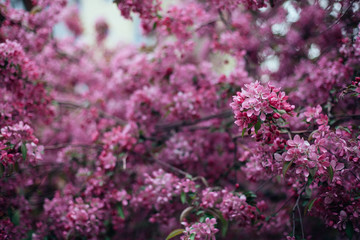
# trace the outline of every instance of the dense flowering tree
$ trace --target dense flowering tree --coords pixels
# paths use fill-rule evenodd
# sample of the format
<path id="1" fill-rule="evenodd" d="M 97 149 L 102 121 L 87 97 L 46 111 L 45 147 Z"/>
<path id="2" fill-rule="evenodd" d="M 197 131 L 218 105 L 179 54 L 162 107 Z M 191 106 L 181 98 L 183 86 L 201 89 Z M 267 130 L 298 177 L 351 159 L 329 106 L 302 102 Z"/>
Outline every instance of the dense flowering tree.
<path id="1" fill-rule="evenodd" d="M 360 104 L 360 2 L 352 0 L 181 0 L 165 8 L 160 0 L 114 0 L 120 14 L 130 21 L 134 15 L 139 15 L 144 35 L 155 39 L 154 44 L 138 46 L 123 45 L 110 49 L 103 44 L 110 29 L 105 20 L 99 19 L 95 26 L 98 47 L 84 45 L 79 39 L 83 31 L 77 7 L 67 5 L 66 0 L 43 0 L 23 1 L 26 9 L 14 9 L 10 0 L 1 0 L 0 8 L 0 239 L 7 239 L 296 239 L 352 239 L 360 237 Z M 74 35 L 65 39 L 53 38 L 53 26 L 61 20 Z"/>

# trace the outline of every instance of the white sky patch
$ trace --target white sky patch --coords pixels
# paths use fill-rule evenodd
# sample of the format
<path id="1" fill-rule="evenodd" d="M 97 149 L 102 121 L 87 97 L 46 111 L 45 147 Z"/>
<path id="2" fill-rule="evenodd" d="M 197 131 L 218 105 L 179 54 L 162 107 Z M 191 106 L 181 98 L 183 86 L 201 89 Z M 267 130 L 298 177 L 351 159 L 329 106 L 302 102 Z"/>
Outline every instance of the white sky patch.
<path id="1" fill-rule="evenodd" d="M 289 29 L 289 27 L 287 23 L 285 22 L 281 22 L 283 23 L 277 23 L 271 26 L 272 32 L 273 34 L 278 35 L 285 36 Z"/>
<path id="2" fill-rule="evenodd" d="M 326 6 L 327 8 L 329 3 L 328 0 L 320 0 L 319 3 L 320 7 L 323 7 L 321 8 L 326 9 Z"/>
<path id="3" fill-rule="evenodd" d="M 292 22 L 297 22 L 300 18 L 300 9 L 298 12 L 295 8 L 291 3 L 292 2 L 285 2 L 283 5 L 284 9 L 287 10 L 288 13 L 286 17 L 287 22 L 294 23 Z"/>
<path id="4" fill-rule="evenodd" d="M 353 12 L 354 12 L 358 11 L 360 7 L 360 5 L 357 1 L 355 4 L 354 2 L 352 8 Z"/>
<path id="5" fill-rule="evenodd" d="M 338 17 L 339 14 L 341 9 L 341 4 L 339 3 L 334 3 L 333 8 L 330 14 L 330 15 L 334 17 Z"/>
<path id="6" fill-rule="evenodd" d="M 314 59 L 320 56 L 320 48 L 315 44 L 311 44 L 310 48 L 308 52 L 308 58 L 310 59 Z"/>
<path id="7" fill-rule="evenodd" d="M 280 66 L 279 58 L 278 57 L 274 55 L 269 55 L 261 65 L 262 70 L 263 69 L 266 69 L 272 72 L 277 72 Z"/>
<path id="8" fill-rule="evenodd" d="M 270 79 L 269 75 L 265 74 L 262 74 L 260 80 L 262 83 L 266 83 L 270 81 Z"/>
<path id="9" fill-rule="evenodd" d="M 136 35 L 135 30 L 135 23 L 122 17 L 119 10 L 115 4 L 111 1 L 97 0 L 81 0 L 80 5 L 80 15 L 83 25 L 84 29 L 84 33 L 82 37 L 83 41 L 89 44 L 96 44 L 96 36 L 94 27 L 97 20 L 102 17 L 106 20 L 109 25 L 109 34 L 106 40 L 105 45 L 108 47 L 112 47 L 116 46 L 119 42 L 126 43 L 134 43 Z"/>

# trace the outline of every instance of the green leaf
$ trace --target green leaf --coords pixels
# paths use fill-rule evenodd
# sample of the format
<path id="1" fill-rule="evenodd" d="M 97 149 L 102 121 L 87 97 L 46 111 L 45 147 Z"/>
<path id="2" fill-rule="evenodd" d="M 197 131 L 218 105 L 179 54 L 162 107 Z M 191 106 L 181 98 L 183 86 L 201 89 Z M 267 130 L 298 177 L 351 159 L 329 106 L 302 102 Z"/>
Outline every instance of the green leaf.
<path id="1" fill-rule="evenodd" d="M 329 174 L 330 182 L 332 182 L 334 175 L 334 171 L 331 165 L 327 168 Z"/>
<path id="2" fill-rule="evenodd" d="M 287 172 L 291 166 L 293 162 L 293 160 L 289 162 L 285 162 L 283 166 L 283 175 L 285 178 L 285 176 Z"/>
<path id="3" fill-rule="evenodd" d="M 184 233 L 185 229 L 177 229 L 173 230 L 167 237 L 166 240 L 172 239 L 173 238 L 179 235 Z"/>
<path id="4" fill-rule="evenodd" d="M 195 200 L 196 194 L 195 192 L 190 192 L 192 191 L 188 192 L 188 196 L 193 200 L 194 198 Z"/>
<path id="5" fill-rule="evenodd" d="M 317 199 L 318 198 L 315 198 L 309 202 L 305 208 L 305 214 L 306 214 L 311 211 L 312 208 L 314 204 Z"/>
<path id="6" fill-rule="evenodd" d="M 197 212 L 196 211 L 196 215 L 198 215 L 198 216 L 205 213 L 203 212 L 205 211 L 201 210 Z"/>
<path id="7" fill-rule="evenodd" d="M 22 157 L 25 162 L 27 154 L 27 149 L 25 143 L 22 143 L 21 147 Z"/>
<path id="8" fill-rule="evenodd" d="M 223 239 L 226 236 L 228 229 L 229 224 L 227 220 L 224 218 L 222 214 L 218 214 L 220 215 L 218 216 L 221 224 L 221 232 Z"/>
<path id="9" fill-rule="evenodd" d="M 275 113 L 279 113 L 279 112 L 276 108 L 271 106 L 271 107 Z"/>
<path id="10" fill-rule="evenodd" d="M 195 239 L 195 235 L 197 234 L 193 233 L 190 235 L 190 240 L 194 240 Z"/>
<path id="11" fill-rule="evenodd" d="M 118 214 L 122 219 L 125 219 L 125 217 L 121 203 L 117 208 Z"/>
<path id="12" fill-rule="evenodd" d="M 14 164 L 14 170 L 17 172 L 21 171 L 19 169 L 19 164 L 20 163 L 16 162 Z"/>
<path id="13" fill-rule="evenodd" d="M 34 230 L 30 230 L 26 233 L 26 237 L 21 240 L 32 240 L 33 239 L 32 236 L 34 232 Z"/>
<path id="14" fill-rule="evenodd" d="M 242 137 L 244 137 L 244 135 L 247 129 L 245 128 L 243 128 L 242 133 Z"/>
<path id="15" fill-rule="evenodd" d="M 12 215 L 11 218 L 11 222 L 16 226 L 18 226 L 20 222 L 20 212 L 19 210 L 15 210 Z"/>
<path id="16" fill-rule="evenodd" d="M 306 186 L 310 186 L 314 179 L 314 178 L 316 171 L 314 171 L 311 169 L 310 168 L 309 173 L 310 173 L 308 177 L 308 180 L 306 184 L 308 185 Z"/>
<path id="17" fill-rule="evenodd" d="M 352 224 L 349 220 L 346 224 L 346 228 L 345 230 L 346 234 L 349 239 L 350 240 L 352 240 L 354 232 L 354 229 Z"/>
<path id="18" fill-rule="evenodd" d="M 182 191 L 181 194 L 181 196 L 180 196 L 182 204 L 185 204 L 186 202 L 186 196 L 185 192 Z"/>
<path id="19" fill-rule="evenodd" d="M 350 134 L 351 134 L 351 132 L 349 128 L 347 127 L 343 127 L 344 130 Z"/>
<path id="20" fill-rule="evenodd" d="M 250 191 L 247 191 L 243 193 L 246 197 L 246 202 L 250 205 L 255 206 L 256 204 L 256 200 L 257 196 L 254 192 Z"/>
<path id="21" fill-rule="evenodd" d="M 258 131 L 261 127 L 262 122 L 259 120 L 258 120 L 255 125 L 255 132 L 257 135 Z"/>
<path id="22" fill-rule="evenodd" d="M 152 30 L 155 30 L 157 27 L 157 22 L 154 22 Z"/>
<path id="23" fill-rule="evenodd" d="M 2 177 L 5 170 L 5 166 L 4 168 L 3 164 L 0 163 L 0 179 Z"/>

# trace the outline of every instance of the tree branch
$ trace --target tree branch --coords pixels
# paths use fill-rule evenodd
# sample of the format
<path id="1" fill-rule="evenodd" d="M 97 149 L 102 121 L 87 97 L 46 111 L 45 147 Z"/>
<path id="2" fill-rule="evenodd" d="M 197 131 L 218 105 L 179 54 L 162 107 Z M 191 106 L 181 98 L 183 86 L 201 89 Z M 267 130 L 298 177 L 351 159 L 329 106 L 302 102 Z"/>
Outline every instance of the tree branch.
<path id="1" fill-rule="evenodd" d="M 231 116 L 233 114 L 231 110 L 227 110 L 216 114 L 209 115 L 199 119 L 193 120 L 185 120 L 172 123 L 170 123 L 162 125 L 156 125 L 156 129 L 161 131 L 165 131 L 177 128 L 194 125 L 198 123 L 206 121 L 217 118 L 227 118 Z"/>
<path id="2" fill-rule="evenodd" d="M 76 144 L 64 143 L 62 143 L 60 144 L 46 146 L 44 146 L 44 150 L 55 150 L 62 149 L 67 147 L 71 147 L 88 148 L 101 148 L 101 145 L 97 145 L 81 144 Z"/>
<path id="3" fill-rule="evenodd" d="M 352 0 L 354 1 L 351 1 L 349 5 L 343 14 L 332 24 L 327 28 L 321 32 L 319 33 L 322 34 L 329 30 L 339 23 L 341 19 L 342 19 L 352 6 L 355 1 L 356 0 Z"/>

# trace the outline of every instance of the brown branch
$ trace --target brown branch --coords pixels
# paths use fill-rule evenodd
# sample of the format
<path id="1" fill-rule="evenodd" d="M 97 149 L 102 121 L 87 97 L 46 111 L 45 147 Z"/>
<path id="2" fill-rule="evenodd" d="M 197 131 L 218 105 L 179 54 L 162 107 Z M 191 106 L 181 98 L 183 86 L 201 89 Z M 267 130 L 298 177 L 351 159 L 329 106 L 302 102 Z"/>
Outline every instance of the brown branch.
<path id="1" fill-rule="evenodd" d="M 337 120 L 333 123 L 330 125 L 335 125 L 345 122 L 353 120 L 360 120 L 360 115 L 349 115 L 347 116 L 334 116 L 335 120 L 337 118 L 339 119 Z"/>
<path id="2" fill-rule="evenodd" d="M 280 134 L 284 134 L 288 135 L 289 132 L 293 134 L 297 134 L 310 133 L 313 131 L 311 130 L 301 130 L 291 131 L 290 129 L 288 133 L 288 131 L 286 132 L 280 132 Z M 238 134 L 231 137 L 234 139 L 243 137 L 242 136 L 242 134 Z M 246 137 L 250 136 L 246 131 L 243 136 Z"/>
<path id="3" fill-rule="evenodd" d="M 162 125 L 156 125 L 156 129 L 162 131 L 170 130 L 172 129 L 179 128 L 187 126 L 195 125 L 198 123 L 206 121 L 217 118 L 227 118 L 233 115 L 232 111 L 228 110 L 222 112 L 204 117 L 199 119 L 193 120 L 185 120 L 172 123 L 170 123 Z"/>
<path id="4" fill-rule="evenodd" d="M 218 10 L 219 16 L 220 16 L 220 20 L 224 23 L 225 27 L 229 30 L 232 30 L 231 24 L 228 22 L 229 21 L 225 19 L 225 16 L 224 16 L 222 11 L 220 10 Z"/>
<path id="5" fill-rule="evenodd" d="M 100 148 L 101 146 L 102 145 L 97 145 L 81 144 L 75 144 L 65 143 L 61 143 L 63 144 L 58 144 L 54 145 L 44 146 L 44 150 L 55 150 L 62 149 L 67 147 L 71 147 L 88 148 Z"/>
<path id="6" fill-rule="evenodd" d="M 89 107 L 89 105 L 88 104 L 84 105 L 79 104 L 71 102 L 59 101 L 57 101 L 55 102 L 61 106 L 68 108 L 78 108 L 85 109 Z"/>
<path id="7" fill-rule="evenodd" d="M 72 108 L 74 109 L 78 108 L 83 109 L 87 109 L 91 106 L 89 104 L 83 105 L 71 102 L 55 101 L 60 105 L 68 108 Z M 98 109 L 98 112 L 101 117 L 107 118 L 115 120 L 117 124 L 125 125 L 127 123 L 126 121 L 115 116 L 109 114 L 104 111 Z"/>
<path id="8" fill-rule="evenodd" d="M 216 20 L 212 20 L 199 26 L 195 29 L 195 32 L 199 31 L 201 28 L 208 26 L 212 24 L 216 23 Z"/>
<path id="9" fill-rule="evenodd" d="M 264 186 L 271 182 L 272 180 L 275 176 L 272 176 L 271 178 L 264 182 L 256 189 L 254 193 L 256 193 L 261 190 Z"/>
<path id="10" fill-rule="evenodd" d="M 177 174 L 184 175 L 185 177 L 189 177 L 192 178 L 192 175 L 172 165 L 160 160 L 153 157 L 151 158 L 150 159 L 150 160 L 155 162 L 169 169 L 174 172 L 179 173 Z"/>

